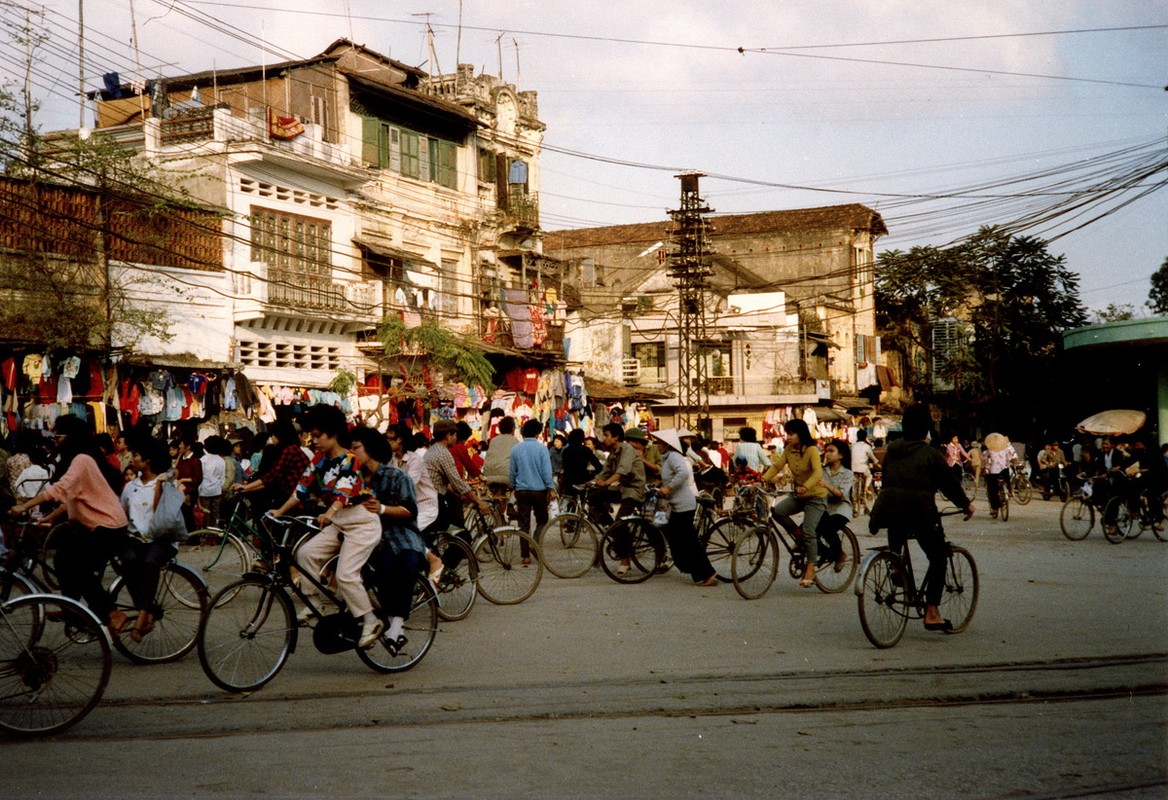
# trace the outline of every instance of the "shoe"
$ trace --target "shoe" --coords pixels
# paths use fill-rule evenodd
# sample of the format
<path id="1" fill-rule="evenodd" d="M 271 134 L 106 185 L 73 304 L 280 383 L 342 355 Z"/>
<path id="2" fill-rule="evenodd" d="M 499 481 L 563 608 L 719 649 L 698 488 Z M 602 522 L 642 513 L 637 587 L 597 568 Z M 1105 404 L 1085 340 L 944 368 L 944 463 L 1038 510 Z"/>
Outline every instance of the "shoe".
<path id="1" fill-rule="evenodd" d="M 803 577 L 799 582 L 798 586 L 801 588 L 809 588 L 814 585 L 815 577 L 815 572 L 813 567 L 809 567 L 807 571 L 805 572 Z"/>
<path id="2" fill-rule="evenodd" d="M 696 586 L 703 587 L 712 587 L 718 585 L 719 581 L 716 572 L 705 580 L 695 583 Z"/>
<path id="3" fill-rule="evenodd" d="M 141 643 L 146 635 L 152 632 L 155 626 L 152 616 L 145 612 L 141 612 L 134 627 L 130 633 L 130 638 L 136 643 Z"/>
<path id="4" fill-rule="evenodd" d="M 833 564 L 833 571 L 837 573 L 843 571 L 847 563 L 847 558 L 845 554 L 841 554 Z"/>
<path id="5" fill-rule="evenodd" d="M 927 631 L 933 631 L 947 633 L 953 633 L 953 627 L 951 621 L 946 619 L 939 623 L 933 623 L 925 622 L 924 626 Z"/>
<path id="6" fill-rule="evenodd" d="M 990 513 L 990 518 L 995 519 L 998 517 L 998 511 L 996 510 L 991 510 Z"/>
<path id="7" fill-rule="evenodd" d="M 669 572 L 673 566 L 673 559 L 666 558 L 655 570 L 655 574 L 664 574 Z"/>
<path id="8" fill-rule="evenodd" d="M 118 638 L 128 623 L 128 618 L 122 611 L 115 609 L 109 613 L 107 626 L 110 633 L 113 638 Z"/>
<path id="9" fill-rule="evenodd" d="M 530 557 L 523 557 L 521 560 L 521 565 L 526 567 L 531 565 L 532 561 Z"/>
<path id="10" fill-rule="evenodd" d="M 363 622 L 361 635 L 358 643 L 358 647 L 363 650 L 368 650 L 375 644 L 385 628 L 384 623 L 380 620 L 375 620 Z"/>
<path id="11" fill-rule="evenodd" d="M 621 563 L 616 571 L 616 576 L 623 576 L 628 574 L 630 567 L 629 563 Z"/>
<path id="12" fill-rule="evenodd" d="M 301 626 L 307 625 L 310 621 L 314 619 L 316 615 L 315 611 L 312 606 L 306 606 L 296 615 L 297 623 Z"/>

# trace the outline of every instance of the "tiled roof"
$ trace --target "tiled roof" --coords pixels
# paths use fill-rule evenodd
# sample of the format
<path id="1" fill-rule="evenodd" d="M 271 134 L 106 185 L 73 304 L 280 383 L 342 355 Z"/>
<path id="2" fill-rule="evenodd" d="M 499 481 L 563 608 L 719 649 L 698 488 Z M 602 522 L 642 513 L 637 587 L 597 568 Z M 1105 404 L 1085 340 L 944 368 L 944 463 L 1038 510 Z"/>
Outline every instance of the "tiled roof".
<path id="1" fill-rule="evenodd" d="M 709 218 L 715 236 L 731 236 L 790 231 L 800 231 L 839 228 L 869 230 L 878 235 L 888 234 L 880 214 L 860 203 L 815 208 L 714 216 Z M 649 244 L 668 239 L 671 227 L 671 221 L 661 221 L 547 232 L 544 239 L 544 251 L 553 255 L 559 250 L 619 244 Z"/>

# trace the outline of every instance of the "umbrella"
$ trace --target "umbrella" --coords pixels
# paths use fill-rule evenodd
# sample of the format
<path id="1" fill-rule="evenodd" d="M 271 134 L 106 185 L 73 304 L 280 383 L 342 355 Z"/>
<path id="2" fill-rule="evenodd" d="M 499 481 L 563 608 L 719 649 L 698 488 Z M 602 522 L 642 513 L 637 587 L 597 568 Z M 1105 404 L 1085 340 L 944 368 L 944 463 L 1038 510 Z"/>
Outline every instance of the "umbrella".
<path id="1" fill-rule="evenodd" d="M 1141 428 L 1146 419 L 1146 414 L 1141 411 L 1126 409 L 1114 409 L 1101 412 L 1089 417 L 1078 424 L 1077 430 L 1096 435 L 1110 435 L 1131 434 Z"/>
<path id="2" fill-rule="evenodd" d="M 1009 444 L 1009 440 L 1005 435 L 995 432 L 987 435 L 984 440 L 985 447 L 992 451 L 1001 451 L 1006 449 Z"/>

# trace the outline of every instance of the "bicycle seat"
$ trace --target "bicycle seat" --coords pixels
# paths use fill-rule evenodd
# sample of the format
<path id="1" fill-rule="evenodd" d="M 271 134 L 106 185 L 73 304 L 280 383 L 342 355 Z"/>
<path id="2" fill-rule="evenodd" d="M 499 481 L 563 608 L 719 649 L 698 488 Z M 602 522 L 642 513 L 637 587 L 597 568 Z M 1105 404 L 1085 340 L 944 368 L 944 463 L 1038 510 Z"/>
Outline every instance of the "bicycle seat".
<path id="1" fill-rule="evenodd" d="M 707 508 L 712 508 L 716 506 L 717 502 L 715 498 L 709 494 L 704 492 L 697 495 L 696 500 L 698 505 Z"/>

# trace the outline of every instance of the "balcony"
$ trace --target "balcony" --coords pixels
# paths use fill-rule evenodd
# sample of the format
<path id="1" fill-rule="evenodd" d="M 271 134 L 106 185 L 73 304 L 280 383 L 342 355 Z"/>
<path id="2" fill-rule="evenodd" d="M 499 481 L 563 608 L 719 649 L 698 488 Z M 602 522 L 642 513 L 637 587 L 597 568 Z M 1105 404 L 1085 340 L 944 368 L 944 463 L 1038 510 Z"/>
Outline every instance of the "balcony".
<path id="1" fill-rule="evenodd" d="M 508 205 L 503 211 L 504 218 L 518 227 L 534 231 L 539 229 L 539 204 L 538 193 L 528 192 L 523 185 L 517 184 L 508 187 L 507 201 Z"/>
<path id="2" fill-rule="evenodd" d="M 235 318 L 237 322 L 268 316 L 295 316 L 309 318 L 325 318 L 363 327 L 380 322 L 386 312 L 381 281 L 337 282 L 328 277 L 272 268 L 262 262 L 251 262 L 246 270 L 233 273 L 232 287 L 237 299 L 235 305 Z"/>

